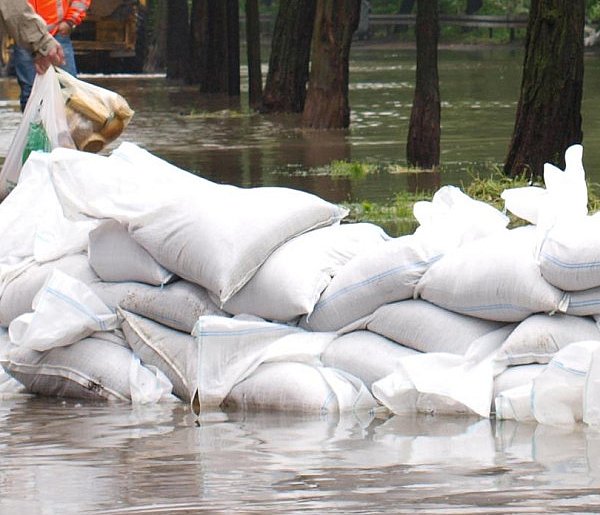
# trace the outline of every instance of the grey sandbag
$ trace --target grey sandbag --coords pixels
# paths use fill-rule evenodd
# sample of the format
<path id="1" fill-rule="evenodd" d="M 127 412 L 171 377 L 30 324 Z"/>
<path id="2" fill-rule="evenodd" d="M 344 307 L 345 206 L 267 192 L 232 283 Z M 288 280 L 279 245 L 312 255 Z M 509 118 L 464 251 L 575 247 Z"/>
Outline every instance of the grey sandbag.
<path id="1" fill-rule="evenodd" d="M 464 354 L 475 340 L 505 325 L 501 323 L 468 316 L 450 311 L 423 300 L 407 300 L 385 305 L 376 310 L 373 314 L 359 322 L 354 329 L 366 329 L 381 335 L 398 343 L 423 352 L 444 352 L 456 354 Z"/>
<path id="2" fill-rule="evenodd" d="M 89 235 L 88 255 L 90 264 L 99 277 L 104 281 L 111 282 L 119 282 L 132 281 L 158 286 L 173 280 L 174 274 L 163 267 L 140 245 L 130 236 L 126 226 L 114 220 L 107 220 L 91 231 Z"/>
<path id="3" fill-rule="evenodd" d="M 25 386 L 27 392 L 52 397 L 66 397 L 95 400 L 114 400 L 129 401 L 131 397 L 129 374 L 131 362 L 133 355 L 130 349 L 103 338 L 89 337 L 66 347 L 57 347 L 49 351 L 39 352 L 14 346 L 8 354 L 0 361 L 5 371 Z"/>
<path id="4" fill-rule="evenodd" d="M 195 388 L 195 379 L 197 375 L 197 351 L 198 345 L 195 338 L 188 334 L 173 329 L 141 316 L 119 309 L 118 312 L 123 319 L 122 328 L 128 344 L 144 365 L 152 365 L 159 369 L 171 382 L 173 386 L 173 392 L 176 396 L 185 401 L 191 401 Z"/>
<path id="5" fill-rule="evenodd" d="M 419 352 L 416 350 L 406 347 L 380 335 L 369 331 L 359 330 L 341 336 L 330 343 L 321 355 L 321 360 L 324 366 L 340 369 L 349 373 L 362 380 L 370 390 L 372 383 L 392 373 L 398 365 L 400 358 Z"/>
<path id="6" fill-rule="evenodd" d="M 180 280 L 162 287 L 130 289 L 120 301 L 119 305 L 124 309 L 155 321 L 166 326 L 183 332 L 190 333 L 199 317 L 205 315 L 231 316 L 218 307 L 211 299 L 206 289 L 202 287 L 184 280 Z"/>

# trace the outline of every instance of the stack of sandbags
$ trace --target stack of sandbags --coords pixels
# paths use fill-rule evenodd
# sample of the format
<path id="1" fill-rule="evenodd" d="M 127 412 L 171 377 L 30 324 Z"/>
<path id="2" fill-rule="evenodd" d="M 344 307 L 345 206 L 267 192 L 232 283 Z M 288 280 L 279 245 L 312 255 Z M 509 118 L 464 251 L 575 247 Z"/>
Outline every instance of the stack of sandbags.
<path id="1" fill-rule="evenodd" d="M 502 418 L 536 416 L 527 410 L 532 395 L 544 395 L 544 378 L 556 357 L 583 341 L 600 341 L 595 315 L 597 285 L 576 270 L 574 280 L 542 264 L 542 256 L 550 255 L 550 241 L 559 241 L 559 220 L 551 210 L 563 190 L 570 195 L 560 214 L 572 224 L 583 218 L 564 214 L 577 211 L 580 188 L 553 187 L 551 201 L 547 191 L 509 192 L 512 207 L 535 220 L 529 226 L 507 230 L 508 218 L 490 205 L 475 201 L 450 185 L 440 189 L 430 202 L 416 203 L 415 213 L 420 225 L 414 234 L 391 239 L 376 225 L 340 223 L 348 211 L 310 194 L 285 188 L 241 188 L 213 183 L 179 169 L 127 142 L 106 158 L 61 148 L 48 155 L 33 155 L 24 168 L 19 185 L 0 207 L 0 226 L 13 223 L 18 233 L 9 239 L 0 256 L 0 325 L 9 328 L 10 343 L 2 353 L 2 367 L 34 393 L 157 402 L 174 396 L 199 409 L 289 410 L 320 413 L 370 409 L 383 405 L 395 413 L 424 412 L 489 416 L 495 407 Z M 105 373 L 96 353 L 121 354 L 121 363 Z M 526 199 L 539 198 L 537 209 L 518 207 Z M 23 206 L 34 197 L 40 199 L 30 215 Z M 585 374 L 596 373 L 590 357 Z M 57 276 L 71 287 L 52 285 Z M 552 185 L 561 182 L 553 169 Z M 570 302 L 581 291 L 577 306 Z M 585 419 L 594 420 L 593 408 Z"/>

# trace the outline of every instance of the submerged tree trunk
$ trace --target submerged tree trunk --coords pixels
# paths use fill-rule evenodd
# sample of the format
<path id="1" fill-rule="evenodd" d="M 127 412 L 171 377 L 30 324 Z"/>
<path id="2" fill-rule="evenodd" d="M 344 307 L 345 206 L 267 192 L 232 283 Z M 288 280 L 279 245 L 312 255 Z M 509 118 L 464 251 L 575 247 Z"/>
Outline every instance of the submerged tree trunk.
<path id="1" fill-rule="evenodd" d="M 250 107 L 256 109 L 259 107 L 262 100 L 262 79 L 261 62 L 260 39 L 259 11 L 258 0 L 246 0 L 246 32 L 247 50 L 248 72 L 249 100 Z"/>
<path id="2" fill-rule="evenodd" d="M 162 0 L 169 5 L 166 10 L 167 25 L 166 46 L 166 74 L 168 79 L 180 79 L 185 78 L 186 72 L 189 66 L 189 19 L 188 4 L 187 0 Z"/>
<path id="3" fill-rule="evenodd" d="M 564 151 L 571 145 L 583 141 L 581 107 L 583 84 L 583 38 L 585 15 L 585 0 L 532 0 L 526 38 L 526 48 L 520 98 L 518 103 L 515 126 L 504 170 L 507 175 L 516 176 L 525 173 L 532 176 L 542 176 L 544 162 L 550 162 L 564 167 Z"/>
<path id="4" fill-rule="evenodd" d="M 416 28 L 417 44 L 417 55 L 416 82 L 406 148 L 407 161 L 410 166 L 428 169 L 439 165 L 440 155 L 441 111 L 437 60 L 437 52 L 439 33 L 439 13 L 438 0 L 417 0 L 417 24 Z"/>
<path id="5" fill-rule="evenodd" d="M 348 127 L 350 122 L 350 110 L 348 98 L 349 72 L 349 57 L 352 37 L 358 25 L 361 0 L 318 0 L 312 54 L 312 62 L 308 90 L 302 120 L 303 127 L 318 129 L 336 129 Z"/>
<path id="6" fill-rule="evenodd" d="M 313 32 L 314 20 L 317 0 L 280 0 L 279 10 L 275 21 L 269 65 L 261 109 L 262 112 L 302 112 L 306 95 L 306 83 L 308 78 L 311 41 Z"/>

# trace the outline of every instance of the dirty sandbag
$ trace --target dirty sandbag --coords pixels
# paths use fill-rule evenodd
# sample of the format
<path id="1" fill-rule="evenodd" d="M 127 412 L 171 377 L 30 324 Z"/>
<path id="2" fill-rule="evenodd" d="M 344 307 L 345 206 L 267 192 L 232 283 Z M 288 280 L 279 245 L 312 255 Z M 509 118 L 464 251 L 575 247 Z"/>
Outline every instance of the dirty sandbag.
<path id="1" fill-rule="evenodd" d="M 44 75 L 37 74 L 33 84 L 32 91 L 24 111 L 23 116 L 13 139 L 0 174 L 0 200 L 7 196 L 18 182 L 22 166 L 32 151 L 37 150 L 46 152 L 57 147 L 75 148 L 75 146 L 69 132 L 64 102 L 55 70 L 51 67 Z"/>
<path id="2" fill-rule="evenodd" d="M 117 93 L 88 83 L 74 77 L 64 70 L 57 70 L 58 80 L 61 86 L 65 104 L 66 115 L 70 132 L 77 149 L 95 153 L 101 151 L 105 146 L 119 137 L 130 121 L 134 113 L 125 99 Z"/>

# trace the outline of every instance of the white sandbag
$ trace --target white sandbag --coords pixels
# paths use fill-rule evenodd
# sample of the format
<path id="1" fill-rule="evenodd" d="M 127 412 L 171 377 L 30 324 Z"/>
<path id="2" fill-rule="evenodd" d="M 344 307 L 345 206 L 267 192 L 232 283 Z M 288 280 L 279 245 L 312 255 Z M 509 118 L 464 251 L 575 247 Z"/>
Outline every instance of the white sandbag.
<path id="1" fill-rule="evenodd" d="M 423 413 L 456 415 L 461 414 L 475 414 L 489 418 L 493 397 L 494 376 L 498 371 L 493 359 L 499 347 L 514 328 L 510 325 L 501 327 L 478 338 L 470 344 L 463 356 L 446 352 L 433 352 L 400 358 L 398 365 L 392 373 L 371 385 L 374 396 L 394 413 L 402 414 L 419 412 Z"/>
<path id="2" fill-rule="evenodd" d="M 400 367 L 389 375 L 373 383 L 372 390 L 374 397 L 395 414 L 423 413 L 445 415 L 477 415 L 489 418 L 492 401 L 493 387 L 493 363 L 490 356 L 478 363 L 455 354 L 434 352 L 413 355 L 402 358 Z"/>
<path id="3" fill-rule="evenodd" d="M 495 416 L 497 420 L 514 420 L 518 422 L 529 422 L 536 421 L 532 410 L 531 399 L 533 386 L 533 382 L 529 381 L 524 384 L 502 391 L 495 397 L 494 404 Z"/>
<path id="4" fill-rule="evenodd" d="M 52 181 L 65 210 L 72 218 L 80 215 L 102 218 L 112 218 L 128 226 L 130 234 L 141 245 L 164 267 L 183 278 L 205 287 L 225 302 L 244 286 L 270 254 L 283 243 L 304 232 L 336 223 L 347 214 L 347 210 L 327 202 L 312 194 L 287 188 L 267 187 L 246 189 L 228 185 L 219 185 L 184 172 L 132 144 L 123 144 L 108 158 L 59 148 L 51 153 L 53 162 Z"/>
<path id="5" fill-rule="evenodd" d="M 531 400 L 533 413 L 537 421 L 543 424 L 558 425 L 570 425 L 583 420 L 585 387 L 592 360 L 592 356 L 600 347 L 600 340 L 572 343 L 557 353 L 548 364 L 546 369 L 534 379 Z"/>
<path id="6" fill-rule="evenodd" d="M 135 357 L 129 348 L 104 340 L 90 337 L 66 347 L 58 347 L 46 352 L 40 352 L 16 346 L 0 362 L 8 373 L 23 384 L 28 392 L 45 396 L 100 400 L 115 400 L 130 401 L 130 367 Z"/>
<path id="7" fill-rule="evenodd" d="M 387 303 L 412 298 L 415 286 L 423 274 L 441 255 L 434 253 L 430 253 L 417 237 L 409 235 L 391 240 L 375 247 L 366 249 L 341 268 L 323 293 L 311 314 L 302 321 L 302 326 L 315 331 L 327 331 L 338 330 L 372 313 L 381 306 Z"/>
<path id="8" fill-rule="evenodd" d="M 219 308 L 210 297 L 206 289 L 202 287 L 184 280 L 180 280 L 162 287 L 136 288 L 129 288 L 127 292 L 119 301 L 119 306 L 126 310 L 148 318 L 171 328 L 190 334 L 199 317 L 204 315 L 231 316 Z"/>
<path id="9" fill-rule="evenodd" d="M 520 365 L 534 363 L 547 364 L 559 350 L 574 342 L 588 340 L 600 339 L 600 331 L 592 318 L 577 317 L 563 314 L 557 314 L 550 316 L 543 314 L 537 314 L 529 317 L 519 324 L 516 328 L 508 337 L 500 349 L 495 359 L 499 363 L 506 365 Z"/>
<path id="10" fill-rule="evenodd" d="M 11 376 L 0 366 L 0 399 L 16 394 L 22 393 L 26 390 L 23 385 Z M 12 345 L 8 336 L 8 331 L 0 326 L 0 364 L 7 355 Z"/>
<path id="11" fill-rule="evenodd" d="M 233 314 L 252 314 L 266 319 L 287 322 L 312 311 L 321 294 L 339 270 L 363 248 L 375 249 L 390 239 L 380 227 L 367 223 L 336 225 L 314 230 L 296 237 L 279 247 L 266 261 L 247 284 L 223 305 L 224 310 Z"/>
<path id="12" fill-rule="evenodd" d="M 439 189 L 434 195 L 431 201 L 419 201 L 414 204 L 413 213 L 420 225 L 414 234 L 428 249 L 430 253 L 435 254 L 443 253 L 469 242 L 500 232 L 504 231 L 509 221 L 508 217 L 489 204 L 471 198 L 456 187 L 448 185 Z"/>
<path id="13" fill-rule="evenodd" d="M 34 152 L 23 166 L 18 185 L 0 205 L 0 234 L 2 234 L 2 245 L 0 249 L 0 263 L 7 257 L 25 257 L 34 256 L 38 262 L 51 261 L 70 253 L 81 252 L 87 248 L 87 234 L 98 222 L 87 220 L 74 222 L 66 219 L 53 187 L 49 172 L 51 164 L 49 154 Z"/>
<path id="14" fill-rule="evenodd" d="M 225 408 L 241 410 L 289 411 L 305 413 L 339 413 L 351 410 L 368 410 L 376 407 L 377 403 L 361 381 L 343 371 L 301 363 L 289 362 L 263 363 L 248 377 L 234 387 L 221 405 Z"/>
<path id="15" fill-rule="evenodd" d="M 65 256 L 57 260 L 44 263 L 32 263 L 21 273 L 12 278 L 5 286 L 4 293 L 0 294 L 0 325 L 8 326 L 13 320 L 19 316 L 32 311 L 32 301 L 54 270 L 59 270 L 84 283 L 90 285 L 100 280 L 90 267 L 86 254 L 80 253 Z"/>
<path id="16" fill-rule="evenodd" d="M 173 393 L 182 400 L 190 402 L 195 392 L 195 383 L 197 376 L 198 356 L 198 345 L 195 338 L 188 334 L 173 329 L 138 315 L 120 309 L 119 314 L 123 319 L 122 328 L 128 344 L 145 366 L 151 365 L 163 372 L 173 385 Z"/>
<path id="17" fill-rule="evenodd" d="M 527 365 L 511 366 L 505 370 L 494 378 L 494 399 L 496 397 L 505 391 L 531 383 L 535 377 L 541 373 L 547 366 L 543 364 L 531 364 Z"/>
<path id="18" fill-rule="evenodd" d="M 541 245 L 539 264 L 542 275 L 551 284 L 568 291 L 586 290 L 600 286 L 600 215 L 596 214 L 557 222 L 547 233 Z"/>
<path id="19" fill-rule="evenodd" d="M 587 214 L 587 187 L 582 160 L 584 148 L 580 145 L 573 145 L 565 151 L 565 170 L 563 171 L 550 163 L 544 165 L 544 180 L 546 188 L 532 187 L 513 188 L 505 190 L 501 195 L 505 202 L 506 209 L 521 218 L 539 226 L 542 233 L 550 228 L 559 220 L 583 217 Z"/>
<path id="20" fill-rule="evenodd" d="M 407 300 L 381 306 L 373 314 L 357 323 L 353 330 L 364 329 L 374 332 L 407 347 L 423 352 L 445 352 L 457 354 L 464 354 L 473 342 L 482 336 L 502 327 L 501 323 L 471 317 L 449 311 L 422 300 Z"/>
<path id="21" fill-rule="evenodd" d="M 343 370 L 362 380 L 369 389 L 372 383 L 388 375 L 395 370 L 399 363 L 399 359 L 405 356 L 414 354 L 418 352 L 370 331 L 354 331 L 333 340 L 325 349 L 321 356 L 321 360 L 324 366 Z"/>
<path id="22" fill-rule="evenodd" d="M 302 362 L 316 365 L 320 364 L 319 358 L 326 346 L 336 337 L 335 333 L 316 333 L 304 331 L 301 328 L 267 322 L 257 317 L 249 317 L 241 316 L 230 318 L 214 316 L 201 316 L 195 326 L 192 333 L 197 339 L 199 349 L 198 356 L 198 375 L 197 380 L 199 407 L 219 406 L 234 386 L 252 374 L 261 363 L 271 361 L 287 361 Z"/>
<path id="23" fill-rule="evenodd" d="M 570 315 L 579 316 L 589 316 L 600 315 L 600 287 L 599 287 L 589 289 L 569 292 L 570 299 L 566 313 Z"/>
<path id="24" fill-rule="evenodd" d="M 18 346 L 38 351 L 44 351 L 60 346 L 67 346 L 97 331 L 110 331 L 118 326 L 117 316 L 83 283 L 55 269 L 34 299 L 32 304 L 33 312 L 19 316 L 10 323 L 9 336 L 12 343 Z"/>
<path id="25" fill-rule="evenodd" d="M 568 295 L 551 285 L 542 277 L 534 255 L 536 243 L 536 227 L 522 227 L 472 242 L 448 253 L 430 267 L 419 282 L 415 290 L 415 295 L 435 304 L 455 312 L 491 320 L 514 322 L 523 320 L 533 313 L 565 311 L 568 305 Z"/>
<path id="26" fill-rule="evenodd" d="M 89 239 L 88 253 L 90 264 L 96 273 L 103 281 L 114 282 L 135 281 L 152 285 L 162 285 L 172 280 L 174 275 L 156 262 L 153 257 L 130 236 L 127 227 L 114 220 L 107 220 L 90 232 Z"/>
<path id="27" fill-rule="evenodd" d="M 597 347 L 592 353 L 591 360 L 584 388 L 583 407 L 583 422 L 589 425 L 597 427 L 600 426 L 600 351 Z"/>

